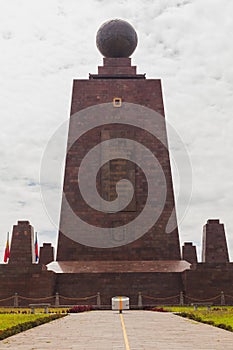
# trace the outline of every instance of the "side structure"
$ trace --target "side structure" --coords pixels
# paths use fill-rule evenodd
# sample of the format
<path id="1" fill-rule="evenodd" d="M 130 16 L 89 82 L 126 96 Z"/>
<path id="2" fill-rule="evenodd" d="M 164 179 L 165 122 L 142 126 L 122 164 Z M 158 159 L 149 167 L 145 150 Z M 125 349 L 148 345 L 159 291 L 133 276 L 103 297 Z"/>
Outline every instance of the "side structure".
<path id="1" fill-rule="evenodd" d="M 183 272 L 183 281 L 185 294 L 187 295 L 186 302 L 187 303 L 193 302 L 194 299 L 207 300 L 214 304 L 220 304 L 223 300 L 224 295 L 224 302 L 228 304 L 232 304 L 233 300 L 232 286 L 233 280 L 233 263 L 229 262 L 229 257 L 224 226 L 218 219 L 209 219 L 203 228 L 202 258 L 202 262 L 198 263 L 194 262 L 190 270 Z M 184 258 L 191 262 L 191 261 L 195 255 L 194 250 L 195 248 L 186 243 L 183 248 L 185 253 Z"/>
<path id="2" fill-rule="evenodd" d="M 47 271 L 47 267 L 39 262 L 39 264 L 35 263 L 34 236 L 34 230 L 28 221 L 18 221 L 17 225 L 13 225 L 13 229 L 11 243 L 11 250 L 8 264 L 0 264 L 0 300 L 7 299 L 0 302 L 0 305 L 15 305 L 14 295 L 17 295 L 17 302 L 20 306 L 27 305 L 31 302 L 39 302 L 41 297 L 42 298 L 54 295 L 55 283 L 55 274 L 51 271 Z M 46 302 L 52 302 L 54 298 L 50 298 Z"/>

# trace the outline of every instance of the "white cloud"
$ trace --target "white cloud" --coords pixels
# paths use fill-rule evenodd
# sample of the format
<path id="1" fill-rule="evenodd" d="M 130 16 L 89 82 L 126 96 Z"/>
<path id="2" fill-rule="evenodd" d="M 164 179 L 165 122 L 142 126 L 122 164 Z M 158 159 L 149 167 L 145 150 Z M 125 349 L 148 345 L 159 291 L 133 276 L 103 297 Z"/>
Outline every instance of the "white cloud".
<path id="1" fill-rule="evenodd" d="M 101 62 L 101 57 L 95 47 L 95 34 L 101 23 L 109 19 L 118 17 L 128 20 L 137 30 L 139 37 L 139 45 L 133 57 L 133 63 L 138 65 L 138 71 L 142 73 L 147 72 L 147 77 L 162 77 L 165 107 L 167 119 L 177 130 L 187 146 L 191 158 L 193 170 L 193 197 L 189 210 L 180 227 L 181 241 L 190 240 L 200 245 L 202 226 L 208 218 L 220 218 L 226 225 L 230 248 L 233 253 L 233 242 L 232 201 L 233 197 L 232 174 L 233 122 L 231 116 L 233 104 L 232 94 L 233 88 L 233 76 L 231 34 L 233 30 L 232 14 L 233 4 L 226 0 L 191 0 L 161 0 L 155 2 L 151 0 L 121 0 L 115 3 L 105 0 L 91 0 L 81 4 L 75 0 L 57 0 L 34 2 L 23 0 L 13 0 L 14 6 L 9 2 L 1 2 L 0 21 L 0 73 L 1 77 L 0 106 L 1 113 L 0 146 L 1 163 L 0 168 L 1 213 L 0 228 L 0 256 L 4 248 L 6 233 L 18 219 L 29 219 L 39 233 L 39 238 L 56 243 L 56 230 L 47 217 L 40 198 L 40 190 L 38 185 L 41 159 L 46 144 L 55 130 L 69 116 L 72 84 L 73 78 L 88 78 L 88 72 L 95 73 Z M 176 155 L 175 147 L 171 144 L 172 152 Z M 54 201 L 59 191 L 54 191 Z M 176 190 L 179 185 L 175 182 Z"/>

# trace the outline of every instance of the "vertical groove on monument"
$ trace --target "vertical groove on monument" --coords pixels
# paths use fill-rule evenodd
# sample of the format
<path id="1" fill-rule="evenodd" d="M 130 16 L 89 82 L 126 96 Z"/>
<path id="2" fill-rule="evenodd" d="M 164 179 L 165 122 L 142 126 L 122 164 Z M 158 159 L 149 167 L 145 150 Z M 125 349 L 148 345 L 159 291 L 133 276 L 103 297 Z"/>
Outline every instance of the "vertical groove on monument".
<path id="1" fill-rule="evenodd" d="M 207 221 L 207 223 L 203 228 L 203 234 L 202 257 L 202 263 L 229 263 L 229 257 L 227 244 L 224 226 L 224 224 L 222 224 L 217 220 L 212 219 Z"/>
<path id="2" fill-rule="evenodd" d="M 98 260 L 181 260 L 178 230 L 174 216 L 174 230 L 170 233 L 166 233 L 167 223 L 175 207 L 170 161 L 167 144 L 165 146 L 156 138 L 146 131 L 131 125 L 114 124 L 95 128 L 80 137 L 67 152 L 66 157 L 63 193 L 74 213 L 89 224 L 105 227 L 116 227 L 127 223 L 136 218 L 143 209 L 147 198 L 147 187 L 145 176 L 139 167 L 135 165 L 134 169 L 121 160 L 111 161 L 101 169 L 100 173 L 97 177 L 97 188 L 104 199 L 109 200 L 114 193 L 107 193 L 107 189 L 113 192 L 113 178 L 119 180 L 122 172 L 127 179 L 127 174 L 130 181 L 135 178 L 134 196 L 129 206 L 116 214 L 104 214 L 91 209 L 83 200 L 78 187 L 78 171 L 81 161 L 90 149 L 101 142 L 103 135 L 113 138 L 120 134 L 137 141 L 149 148 L 159 161 L 165 175 L 167 187 L 167 196 L 163 211 L 155 225 L 140 238 L 129 244 L 113 248 L 98 248 L 85 246 L 69 238 L 69 229 L 74 223 L 69 219 L 63 200 L 62 202 L 60 220 L 60 229 L 58 241 L 57 256 L 57 261 Z M 89 107 L 113 102 L 114 97 L 120 97 L 123 105 L 127 102 L 150 108 L 164 116 L 163 98 L 160 79 L 146 79 L 144 75 L 136 74 L 136 67 L 131 67 L 131 58 L 124 55 L 127 46 L 124 42 L 123 55 L 120 47 L 118 54 L 110 45 L 105 52 L 104 65 L 98 69 L 98 74 L 89 76 L 89 80 L 74 80 L 68 140 L 68 147 L 76 132 L 72 119 L 72 115 Z M 165 116 L 160 132 L 166 134 Z M 111 41 L 109 35 L 105 39 Z M 116 112 L 113 106 L 112 113 Z"/>

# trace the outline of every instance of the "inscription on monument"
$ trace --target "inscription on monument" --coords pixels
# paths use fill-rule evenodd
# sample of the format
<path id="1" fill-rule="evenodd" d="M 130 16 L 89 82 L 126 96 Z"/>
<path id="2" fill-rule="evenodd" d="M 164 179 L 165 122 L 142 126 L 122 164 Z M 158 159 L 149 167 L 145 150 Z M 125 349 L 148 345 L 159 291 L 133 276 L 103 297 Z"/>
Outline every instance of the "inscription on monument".
<path id="1" fill-rule="evenodd" d="M 113 201 L 117 195 L 116 190 L 116 186 L 117 182 L 123 179 L 129 180 L 135 189 L 135 164 L 127 160 L 123 159 L 116 158 L 117 154 L 117 151 L 115 147 L 110 147 L 106 150 L 102 150 L 102 157 L 112 159 L 104 165 L 101 169 L 101 193 L 104 199 L 109 201 Z M 127 146 L 126 142 L 122 141 L 122 138 L 131 138 L 133 139 L 134 134 L 133 130 L 131 131 L 117 130 L 101 130 L 101 142 L 115 138 L 121 138 L 119 141 L 119 149 L 123 149 L 125 154 L 128 156 L 134 152 L 134 148 Z M 130 191 L 130 183 L 125 183 L 122 187 L 119 192 L 119 196 L 128 198 Z M 123 211 L 136 211 L 136 199 L 134 194 L 132 201 L 129 204 Z"/>

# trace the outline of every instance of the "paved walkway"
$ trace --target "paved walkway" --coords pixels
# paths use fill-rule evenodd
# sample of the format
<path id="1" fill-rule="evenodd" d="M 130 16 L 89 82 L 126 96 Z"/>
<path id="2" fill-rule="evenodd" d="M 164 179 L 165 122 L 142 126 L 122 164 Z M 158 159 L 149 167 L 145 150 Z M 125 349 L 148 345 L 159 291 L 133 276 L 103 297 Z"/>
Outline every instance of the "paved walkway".
<path id="1" fill-rule="evenodd" d="M 66 317 L 27 331 L 6 339 L 0 342 L 0 350 L 67 350 L 134 350 L 199 350 L 233 350 L 233 333 L 210 326 L 202 324 L 167 313 L 161 313 L 146 311 L 132 311 L 124 312 L 122 318 L 117 312 L 109 311 L 97 311 L 70 315 Z"/>

